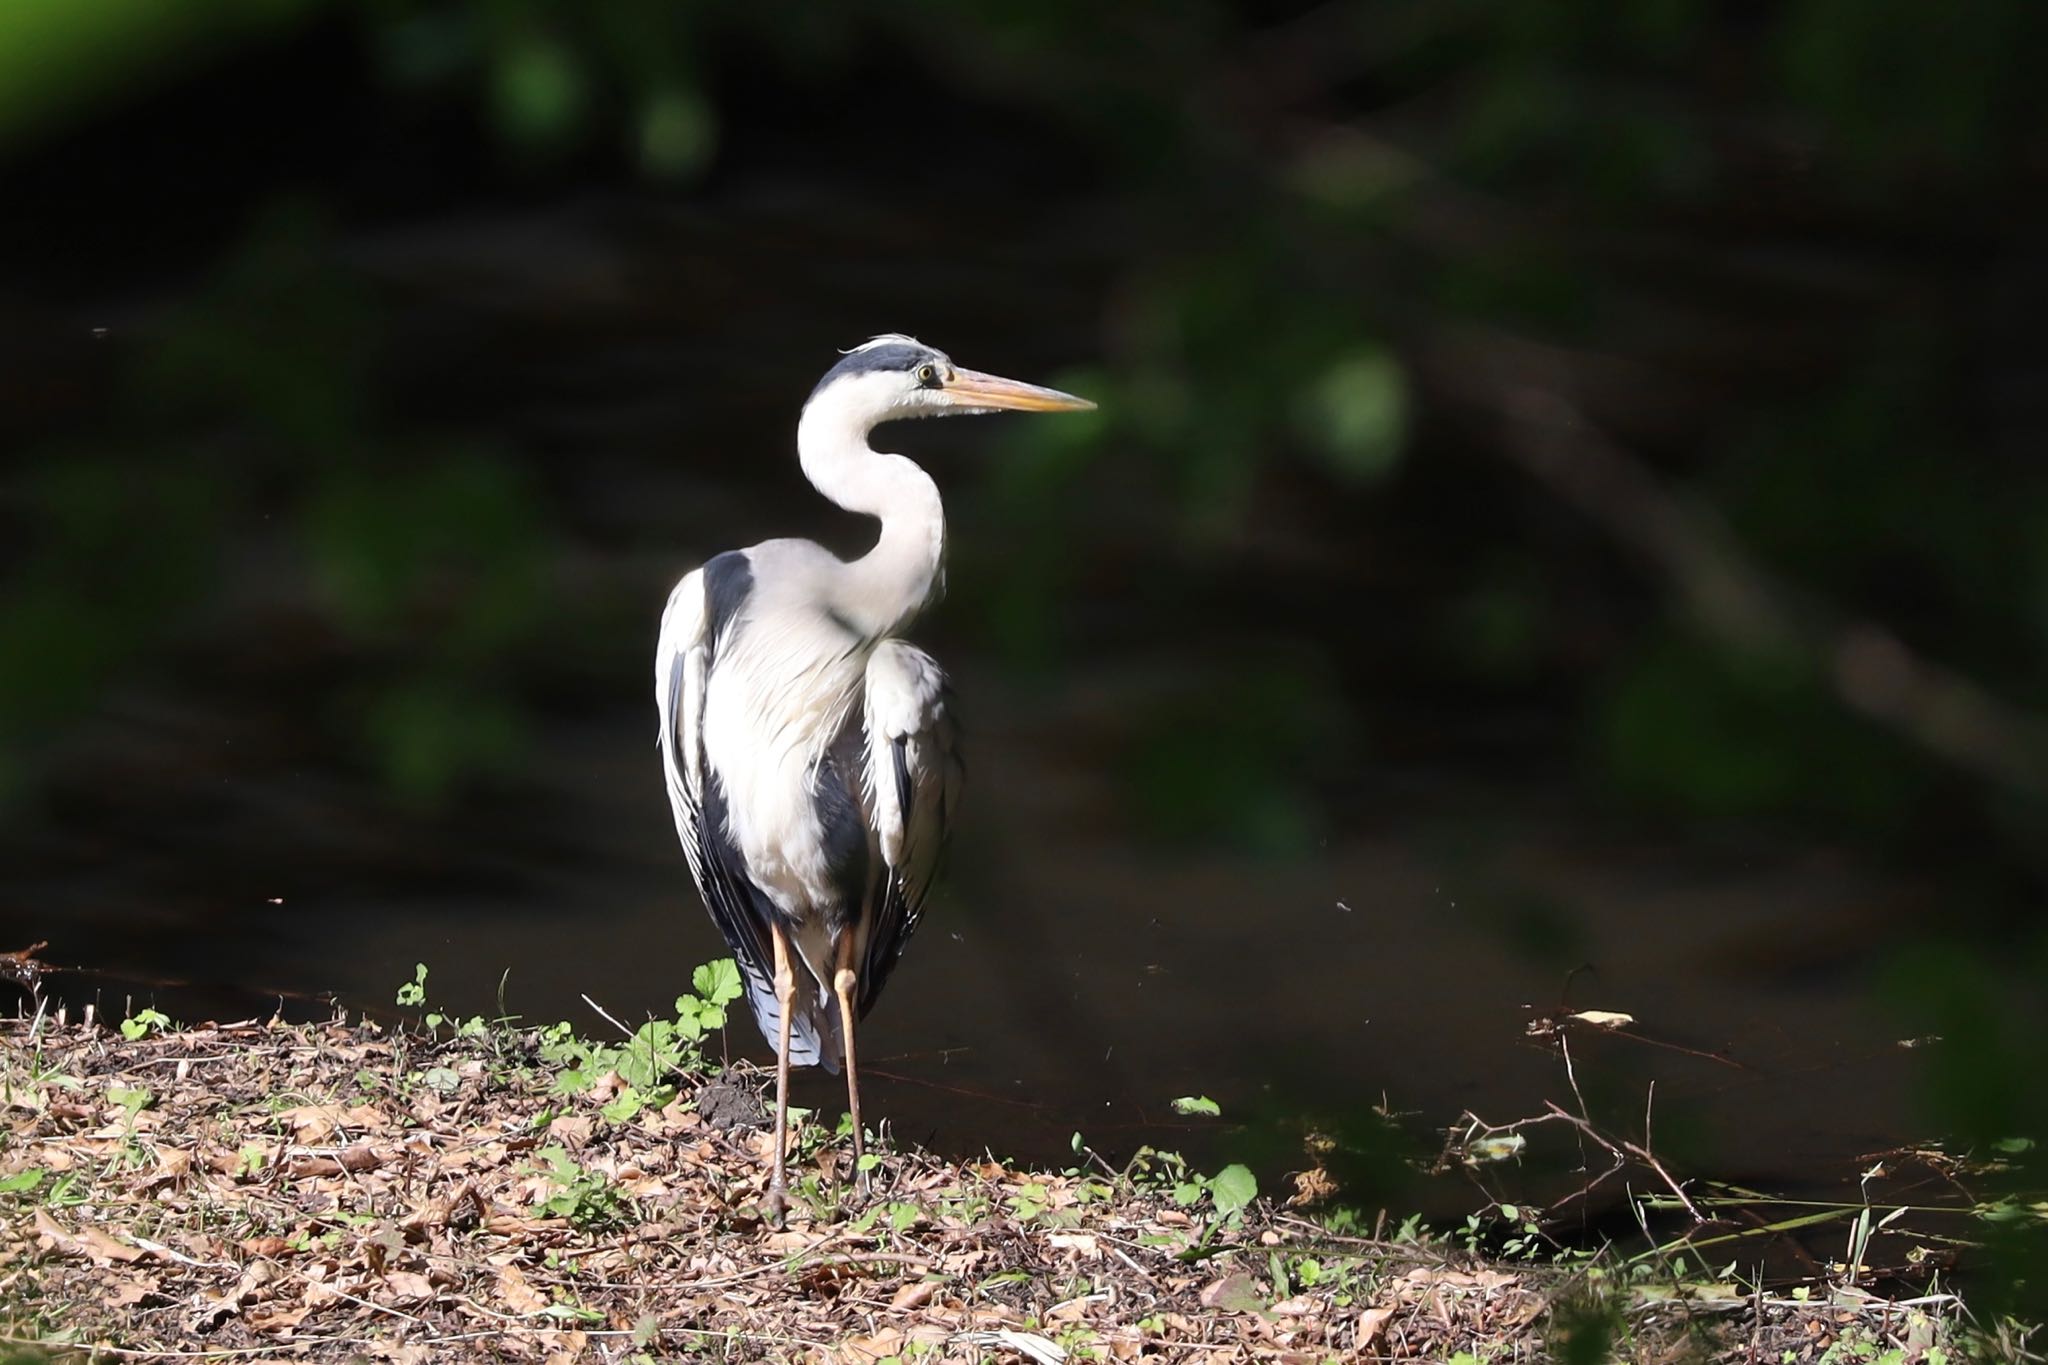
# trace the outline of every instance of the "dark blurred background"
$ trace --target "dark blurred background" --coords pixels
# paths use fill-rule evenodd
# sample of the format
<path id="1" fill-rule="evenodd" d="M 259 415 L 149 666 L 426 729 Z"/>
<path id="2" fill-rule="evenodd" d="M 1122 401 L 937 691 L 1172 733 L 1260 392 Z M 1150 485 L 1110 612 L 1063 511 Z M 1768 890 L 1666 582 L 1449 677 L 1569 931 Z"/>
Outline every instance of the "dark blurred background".
<path id="1" fill-rule="evenodd" d="M 897 1131 L 956 1151 L 1235 1144 L 1279 1175 L 1313 1127 L 1358 1156 L 1354 1195 L 1449 1211 L 1486 1202 L 1487 1179 L 1397 1185 L 1378 1109 L 1424 1141 L 1467 1109 L 1500 1123 L 1570 1098 L 1555 1040 L 1527 1037 L 1532 1021 L 1590 1007 L 1635 1015 L 1625 1034 L 1581 1037 L 1575 1074 L 1602 1121 L 1639 1139 L 1653 1079 L 1656 1148 L 1676 1170 L 1775 1191 L 1852 1190 L 1880 1152 L 1940 1140 L 1954 1155 L 2047 1134 L 2048 644 L 2048 102 L 2038 76 L 2048 9 L 2020 0 L 1931 9 L 1895 0 L 936 4 L 225 0 L 16 0 L 0 18 L 0 949 L 47 938 L 59 995 L 194 1017 L 389 1002 L 420 960 L 443 1007 L 543 1018 L 659 1013 L 718 944 L 676 848 L 653 750 L 651 644 L 669 585 L 716 550 L 797 533 L 856 554 L 872 531 L 811 493 L 792 458 L 797 408 L 838 347 L 909 330 L 971 365 L 1088 393 L 1092 418 L 921 424 L 883 433 L 938 477 L 952 517 L 951 596 L 918 630 L 963 690 L 971 796 L 939 903 L 867 1037 Z M 1231 1127 L 1172 1118 L 1168 1099 L 1213 1094 Z"/>

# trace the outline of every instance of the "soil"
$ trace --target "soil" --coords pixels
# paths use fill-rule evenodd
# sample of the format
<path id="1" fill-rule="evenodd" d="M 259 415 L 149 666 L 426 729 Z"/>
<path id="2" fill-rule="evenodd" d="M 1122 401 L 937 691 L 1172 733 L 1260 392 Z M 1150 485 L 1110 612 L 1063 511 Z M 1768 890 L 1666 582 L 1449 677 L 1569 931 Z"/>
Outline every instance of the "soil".
<path id="1" fill-rule="evenodd" d="M 1115 1171 L 1083 1150 L 1068 1171 L 886 1149 L 860 1184 L 841 1139 L 806 1120 L 794 1132 L 793 1209 L 780 1230 L 761 1218 L 769 1152 L 761 1072 L 740 1064 L 714 1077 L 682 1076 L 638 1108 L 615 1073 L 563 1094 L 532 1030 L 436 1039 L 367 1022 L 255 1022 L 124 1032 L 42 1016 L 0 1023 L 0 1329 L 26 1358 L 597 1361 L 660 1360 L 1277 1360 L 1842 1360 L 1897 1349 L 1900 1363 L 1953 1356 L 1958 1306 L 1944 1295 L 1901 1304 L 1823 1287 L 1800 1299 L 1607 1274 L 1599 1265 L 1491 1264 L 1437 1243 L 1366 1235 L 1313 1207 L 1328 1182 L 1305 1170 L 1289 1202 L 1223 1196 L 1162 1157 Z"/>

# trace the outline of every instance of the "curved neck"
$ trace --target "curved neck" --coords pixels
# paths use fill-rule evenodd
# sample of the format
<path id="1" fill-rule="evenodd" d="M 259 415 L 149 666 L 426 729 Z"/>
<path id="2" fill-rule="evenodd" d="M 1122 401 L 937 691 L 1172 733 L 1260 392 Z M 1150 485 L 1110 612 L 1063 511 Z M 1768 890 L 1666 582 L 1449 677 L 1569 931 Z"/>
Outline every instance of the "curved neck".
<path id="1" fill-rule="evenodd" d="M 806 406 L 797 431 L 801 469 L 820 493 L 844 509 L 881 520 L 881 534 L 871 552 L 848 564 L 847 599 L 839 604 L 869 636 L 880 637 L 899 629 L 931 599 L 942 570 L 945 542 L 944 510 L 936 485 L 924 471 L 905 457 L 873 451 L 866 438 L 874 423 L 828 392 Z"/>

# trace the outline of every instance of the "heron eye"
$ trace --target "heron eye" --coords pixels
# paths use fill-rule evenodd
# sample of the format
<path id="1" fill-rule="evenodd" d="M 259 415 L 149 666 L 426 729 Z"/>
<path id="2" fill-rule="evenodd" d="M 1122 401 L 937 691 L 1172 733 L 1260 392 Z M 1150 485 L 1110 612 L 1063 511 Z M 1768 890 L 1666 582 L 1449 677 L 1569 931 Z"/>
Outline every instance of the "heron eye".
<path id="1" fill-rule="evenodd" d="M 916 372 L 916 378 L 921 385 L 928 388 L 937 387 L 938 383 L 938 374 L 934 364 L 926 363 L 919 366 Z"/>

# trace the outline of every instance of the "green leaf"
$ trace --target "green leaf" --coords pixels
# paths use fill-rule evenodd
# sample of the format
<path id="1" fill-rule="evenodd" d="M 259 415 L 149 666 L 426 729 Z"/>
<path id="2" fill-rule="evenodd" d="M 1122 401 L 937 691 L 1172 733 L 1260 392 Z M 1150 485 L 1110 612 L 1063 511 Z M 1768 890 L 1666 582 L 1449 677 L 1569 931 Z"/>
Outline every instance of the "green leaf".
<path id="1" fill-rule="evenodd" d="M 428 967 L 423 963 L 417 963 L 413 982 L 401 984 L 396 993 L 396 1003 L 405 1006 L 417 1006 L 424 1003 L 426 998 L 425 984 L 428 976 Z"/>
<path id="2" fill-rule="evenodd" d="M 1387 349 L 1376 347 L 1355 351 L 1337 359 L 1298 397 L 1296 417 L 1304 435 L 1332 473 L 1357 484 L 1383 479 L 1397 465 L 1405 441 L 1409 403 L 1407 378 L 1398 360 Z"/>
<path id="3" fill-rule="evenodd" d="M 1232 1164 L 1216 1174 L 1209 1182 L 1212 1200 L 1219 1215 L 1227 1217 L 1238 1212 L 1248 1205 L 1257 1195 L 1256 1178 L 1248 1168 L 1241 1164 Z"/>
<path id="4" fill-rule="evenodd" d="M 640 113 L 639 148 L 643 167 L 653 175 L 673 178 L 699 170 L 708 158 L 715 143 L 715 124 L 707 102 L 693 90 L 673 88 L 657 92 L 647 102 Z"/>
<path id="5" fill-rule="evenodd" d="M 125 1111 L 131 1118 L 151 1103 L 153 1097 L 148 1089 L 111 1086 L 108 1091 L 108 1100 Z"/>
<path id="6" fill-rule="evenodd" d="M 0 1194 L 20 1193 L 35 1190 L 41 1183 L 48 1172 L 40 1168 L 29 1168 L 0 1180 Z"/>
<path id="7" fill-rule="evenodd" d="M 693 987 L 700 998 L 711 1006 L 721 1008 L 725 1005 L 740 998 L 744 989 L 740 972 L 734 959 L 724 958 L 700 966 L 693 972 Z"/>
<path id="8" fill-rule="evenodd" d="M 1220 1106 L 1213 1100 L 1205 1096 L 1183 1096 L 1170 1101 L 1175 1112 L 1184 1115 L 1220 1116 Z"/>
<path id="9" fill-rule="evenodd" d="M 678 1010 L 675 1026 L 677 1034 L 691 1042 L 699 1041 L 705 1033 L 705 1026 L 701 1016 L 699 1003 L 693 997 L 680 997 L 677 1002 Z"/>
<path id="10" fill-rule="evenodd" d="M 119 1026 L 122 1036 L 131 1041 L 138 1040 L 151 1032 L 168 1028 L 170 1021 L 167 1016 L 153 1008 L 144 1008 L 128 1019 L 124 1019 Z"/>

